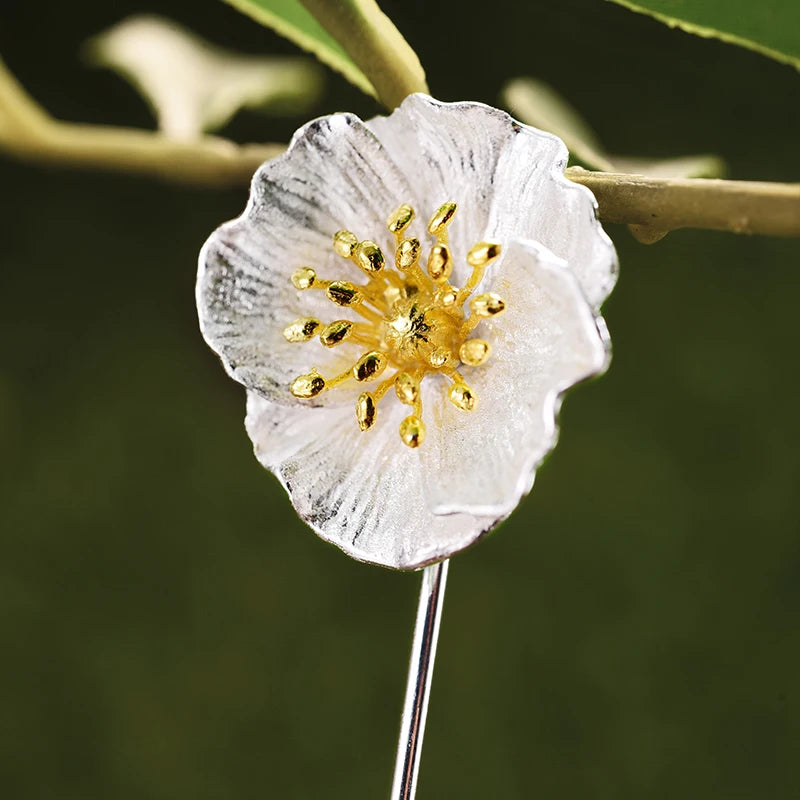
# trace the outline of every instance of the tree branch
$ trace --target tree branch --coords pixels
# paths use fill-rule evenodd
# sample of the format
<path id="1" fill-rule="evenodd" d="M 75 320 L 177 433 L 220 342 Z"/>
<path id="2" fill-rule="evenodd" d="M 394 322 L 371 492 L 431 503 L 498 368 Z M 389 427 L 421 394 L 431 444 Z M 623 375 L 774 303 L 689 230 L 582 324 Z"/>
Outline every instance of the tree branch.
<path id="1" fill-rule="evenodd" d="M 740 233 L 786 236 L 800 236 L 800 184 L 790 184 L 701 179 L 659 179 L 619 173 L 591 172 L 579 167 L 570 167 L 565 173 L 568 178 L 589 188 L 596 197 L 602 221 L 629 224 L 636 238 L 646 243 L 657 241 L 669 232 L 682 228 L 701 228 Z"/>
<path id="2" fill-rule="evenodd" d="M 205 136 L 193 141 L 176 141 L 156 132 L 135 129 L 66 123 L 55 120 L 31 99 L 0 59 L 0 152 L 27 161 L 137 173 L 166 180 L 198 185 L 246 185 L 259 165 L 285 151 L 285 145 L 273 144 L 241 146 L 222 138 Z"/>
<path id="3" fill-rule="evenodd" d="M 191 142 L 174 141 L 158 133 L 133 129 L 66 123 L 54 120 L 30 98 L 0 60 L 0 152 L 29 161 L 136 173 L 171 181 L 203 186 L 247 185 L 259 165 L 285 151 L 285 145 L 273 144 L 241 146 L 222 138 L 207 136 Z M 679 228 L 704 228 L 731 232 L 800 237 L 800 184 L 693 179 L 657 179 L 636 175 L 596 172 L 573 167 L 566 170 L 566 177 L 589 188 L 596 196 L 602 221 L 628 224 L 639 241 L 650 243 Z"/>

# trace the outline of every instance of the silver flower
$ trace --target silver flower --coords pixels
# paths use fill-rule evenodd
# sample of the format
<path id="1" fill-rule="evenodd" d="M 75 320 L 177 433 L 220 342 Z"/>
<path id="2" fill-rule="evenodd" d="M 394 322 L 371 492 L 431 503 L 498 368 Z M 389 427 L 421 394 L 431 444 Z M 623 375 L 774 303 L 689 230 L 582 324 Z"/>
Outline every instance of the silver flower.
<path id="1" fill-rule="evenodd" d="M 412 95 L 392 115 L 363 122 L 351 114 L 337 114 L 312 121 L 297 132 L 285 154 L 257 171 L 246 212 L 211 235 L 200 256 L 197 301 L 202 332 L 231 375 L 247 388 L 247 429 L 260 462 L 279 477 L 300 516 L 322 537 L 358 559 L 400 569 L 415 569 L 464 549 L 510 514 L 532 485 L 536 468 L 556 442 L 559 399 L 566 388 L 606 368 L 609 347 L 598 309 L 615 282 L 617 256 L 598 222 L 593 195 L 563 177 L 568 152 L 558 138 L 515 122 L 504 112 L 476 103 L 443 104 L 423 95 Z"/>

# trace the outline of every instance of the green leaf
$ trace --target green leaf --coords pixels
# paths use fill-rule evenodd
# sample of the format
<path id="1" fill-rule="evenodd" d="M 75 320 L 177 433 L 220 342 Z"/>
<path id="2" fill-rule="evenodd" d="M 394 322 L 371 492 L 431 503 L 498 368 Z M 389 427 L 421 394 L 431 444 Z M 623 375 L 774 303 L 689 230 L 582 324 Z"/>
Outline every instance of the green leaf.
<path id="1" fill-rule="evenodd" d="M 751 49 L 769 57 L 800 69 L 800 2 L 796 0 L 682 0 L 645 0 L 641 3 L 634 3 L 627 0 L 610 0 L 638 13 L 650 15 L 671 27 L 677 27 L 689 33 L 708 38 L 714 38 Z"/>
<path id="2" fill-rule="evenodd" d="M 313 54 L 326 65 L 339 72 L 349 81 L 366 93 L 374 96 L 377 93 L 369 80 L 339 44 L 298 0 L 223 0 L 241 12 L 251 17 L 261 24 L 271 28 L 303 49 Z"/>

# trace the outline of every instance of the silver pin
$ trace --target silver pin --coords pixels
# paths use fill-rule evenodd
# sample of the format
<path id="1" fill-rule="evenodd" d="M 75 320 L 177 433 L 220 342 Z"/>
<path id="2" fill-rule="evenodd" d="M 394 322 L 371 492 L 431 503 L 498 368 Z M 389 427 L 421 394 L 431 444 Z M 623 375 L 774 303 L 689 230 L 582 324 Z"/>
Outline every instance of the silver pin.
<path id="1" fill-rule="evenodd" d="M 449 562 L 446 560 L 424 568 L 413 640 L 392 791 L 390 800 L 411 800 L 415 797 L 428 704 Z"/>

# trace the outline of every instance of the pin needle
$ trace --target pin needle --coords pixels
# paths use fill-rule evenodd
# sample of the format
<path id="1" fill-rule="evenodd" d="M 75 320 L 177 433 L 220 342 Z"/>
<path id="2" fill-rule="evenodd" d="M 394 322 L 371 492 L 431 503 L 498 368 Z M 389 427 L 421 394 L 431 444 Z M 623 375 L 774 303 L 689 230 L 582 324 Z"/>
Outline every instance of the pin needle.
<path id="1" fill-rule="evenodd" d="M 423 569 L 420 596 L 415 626 L 397 756 L 391 796 L 391 800 L 412 800 L 415 796 L 433 670 L 449 564 L 446 560 Z"/>

